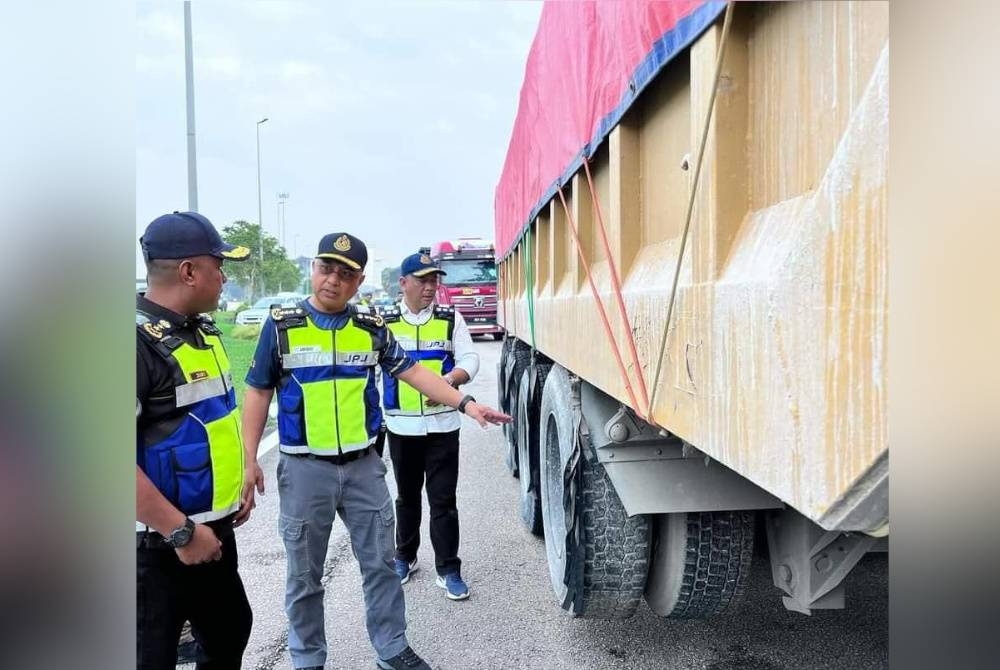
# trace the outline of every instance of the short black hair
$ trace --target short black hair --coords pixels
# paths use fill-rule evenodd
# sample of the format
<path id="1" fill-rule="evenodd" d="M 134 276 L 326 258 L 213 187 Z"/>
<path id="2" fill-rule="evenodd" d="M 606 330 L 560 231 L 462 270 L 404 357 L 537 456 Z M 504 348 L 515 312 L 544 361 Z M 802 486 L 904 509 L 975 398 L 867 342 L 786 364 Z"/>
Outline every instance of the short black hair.
<path id="1" fill-rule="evenodd" d="M 147 282 L 152 283 L 157 282 L 164 279 L 169 273 L 175 271 L 181 262 L 187 259 L 146 259 L 145 264 L 147 272 Z"/>

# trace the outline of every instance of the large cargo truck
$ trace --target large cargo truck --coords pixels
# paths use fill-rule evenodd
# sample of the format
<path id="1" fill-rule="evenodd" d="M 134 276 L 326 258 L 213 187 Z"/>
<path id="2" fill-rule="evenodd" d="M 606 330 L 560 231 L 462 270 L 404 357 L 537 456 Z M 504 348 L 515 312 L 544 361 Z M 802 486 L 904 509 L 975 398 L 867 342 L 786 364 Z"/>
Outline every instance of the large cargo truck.
<path id="1" fill-rule="evenodd" d="M 462 314 L 472 335 L 489 335 L 498 341 L 503 335 L 503 330 L 497 320 L 497 273 L 494 246 L 493 242 L 477 238 L 461 238 L 437 242 L 427 249 L 430 256 L 446 273 L 438 287 L 437 304 L 452 305 Z"/>
<path id="2" fill-rule="evenodd" d="M 578 617 L 629 617 L 643 597 L 654 612 L 667 617 L 702 617 L 729 609 L 741 598 L 752 561 L 770 561 L 773 581 L 788 608 L 805 613 L 844 606 L 844 578 L 866 553 L 888 549 L 888 439 L 886 425 L 888 70 L 888 7 L 884 2 L 669 2 L 545 3 L 528 60 L 518 111 L 495 199 L 501 323 L 507 331 L 497 375 L 501 404 L 516 420 L 507 431 L 507 465 L 520 481 L 520 513 L 529 531 L 544 536 L 549 572 L 557 603 Z"/>

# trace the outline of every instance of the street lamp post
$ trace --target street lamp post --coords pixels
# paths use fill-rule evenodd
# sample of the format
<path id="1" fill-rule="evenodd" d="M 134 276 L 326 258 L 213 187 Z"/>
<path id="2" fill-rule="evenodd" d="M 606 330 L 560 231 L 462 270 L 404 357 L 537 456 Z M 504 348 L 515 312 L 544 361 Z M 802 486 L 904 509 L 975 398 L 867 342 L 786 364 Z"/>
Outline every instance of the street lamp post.
<path id="1" fill-rule="evenodd" d="M 279 226 L 279 236 L 282 247 L 284 247 L 286 243 L 285 209 L 285 204 L 289 198 L 289 194 L 286 192 L 277 193 L 278 204 Z"/>
<path id="2" fill-rule="evenodd" d="M 263 294 L 264 289 L 263 268 L 264 255 L 263 248 L 263 227 L 262 212 L 261 189 L 261 172 L 260 149 L 260 125 L 270 120 L 266 117 L 257 122 L 256 126 L 257 170 L 258 217 L 259 233 L 259 246 L 260 274 L 261 289 Z"/>

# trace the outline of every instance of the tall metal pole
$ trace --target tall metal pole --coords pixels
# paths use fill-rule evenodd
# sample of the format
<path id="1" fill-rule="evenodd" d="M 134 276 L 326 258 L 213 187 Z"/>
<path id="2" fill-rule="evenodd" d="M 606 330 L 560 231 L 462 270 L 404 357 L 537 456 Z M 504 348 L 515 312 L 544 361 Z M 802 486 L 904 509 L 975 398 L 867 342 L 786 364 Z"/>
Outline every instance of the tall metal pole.
<path id="1" fill-rule="evenodd" d="M 279 210 L 279 236 L 282 247 L 284 247 L 286 243 L 285 209 L 285 205 L 289 197 L 288 192 L 282 192 L 277 194 Z"/>
<path id="2" fill-rule="evenodd" d="M 185 39 L 187 127 L 188 189 L 189 211 L 198 212 L 195 121 L 192 29 L 192 23 L 191 4 L 190 0 L 185 0 L 184 5 Z"/>
<path id="3" fill-rule="evenodd" d="M 268 116 L 257 122 L 256 127 L 257 178 L 258 212 L 259 238 L 260 282 L 262 294 L 264 292 L 263 265 L 264 258 L 263 243 L 263 228 L 262 211 L 261 188 L 261 171 L 260 148 L 260 125 L 268 121 Z"/>

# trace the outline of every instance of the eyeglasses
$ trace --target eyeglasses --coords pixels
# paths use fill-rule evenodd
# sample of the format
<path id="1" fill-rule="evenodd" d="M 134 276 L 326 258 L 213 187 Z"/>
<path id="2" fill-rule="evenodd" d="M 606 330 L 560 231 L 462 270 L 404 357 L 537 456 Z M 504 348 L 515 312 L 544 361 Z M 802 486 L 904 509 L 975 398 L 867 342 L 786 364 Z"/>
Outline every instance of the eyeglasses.
<path id="1" fill-rule="evenodd" d="M 316 262 L 315 267 L 316 271 L 322 275 L 329 275 L 334 274 L 344 281 L 354 281 L 360 276 L 360 272 L 336 263 L 328 263 Z"/>

